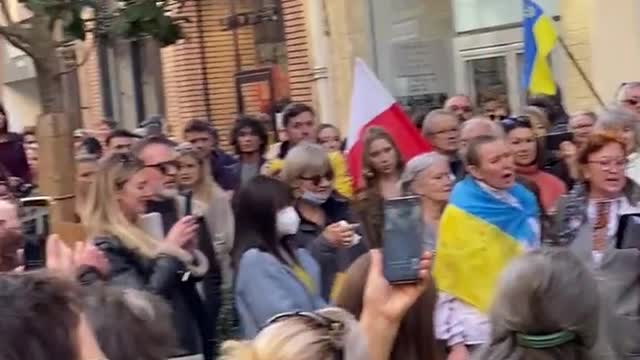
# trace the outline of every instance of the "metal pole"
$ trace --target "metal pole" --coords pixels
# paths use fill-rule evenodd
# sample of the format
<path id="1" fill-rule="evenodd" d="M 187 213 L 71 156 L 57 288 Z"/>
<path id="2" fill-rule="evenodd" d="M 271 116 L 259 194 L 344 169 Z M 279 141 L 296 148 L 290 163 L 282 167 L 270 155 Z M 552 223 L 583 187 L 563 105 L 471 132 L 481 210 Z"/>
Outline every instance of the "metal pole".
<path id="1" fill-rule="evenodd" d="M 604 106 L 605 105 L 602 99 L 596 90 L 593 84 L 578 61 L 561 36 L 558 36 L 558 41 L 564 50 L 578 72 L 584 81 L 594 97 L 596 98 L 600 106 Z"/>
<path id="2" fill-rule="evenodd" d="M 236 73 L 239 73 L 242 69 L 241 58 L 239 46 L 239 42 L 238 25 L 232 27 L 233 36 L 234 52 L 235 61 Z M 238 111 L 240 114 L 244 113 L 244 103 L 242 95 L 242 90 L 240 85 L 234 75 L 234 79 L 236 90 L 237 103 Z M 237 15 L 237 11 L 236 4 L 235 0 L 229 0 L 229 3 L 231 11 L 231 17 L 234 21 Z"/>

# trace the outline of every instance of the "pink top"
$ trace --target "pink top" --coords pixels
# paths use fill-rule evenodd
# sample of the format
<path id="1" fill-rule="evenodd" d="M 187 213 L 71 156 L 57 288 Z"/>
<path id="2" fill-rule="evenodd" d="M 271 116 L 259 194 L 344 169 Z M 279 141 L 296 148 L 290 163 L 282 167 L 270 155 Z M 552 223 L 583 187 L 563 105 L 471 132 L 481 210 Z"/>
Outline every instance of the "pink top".
<path id="1" fill-rule="evenodd" d="M 557 177 L 544 171 L 540 170 L 536 165 L 526 167 L 518 166 L 517 170 L 517 174 L 533 182 L 538 186 L 540 193 L 540 200 L 546 213 L 552 212 L 559 198 L 566 193 L 566 185 Z"/>

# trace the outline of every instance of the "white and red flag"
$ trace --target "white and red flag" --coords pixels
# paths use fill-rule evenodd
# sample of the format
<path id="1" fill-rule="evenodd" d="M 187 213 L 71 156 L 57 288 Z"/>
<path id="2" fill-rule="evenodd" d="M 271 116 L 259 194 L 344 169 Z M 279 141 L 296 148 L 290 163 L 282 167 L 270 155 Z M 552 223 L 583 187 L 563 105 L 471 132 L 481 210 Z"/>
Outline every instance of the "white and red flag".
<path id="1" fill-rule="evenodd" d="M 393 97 L 384 87 L 362 59 L 355 59 L 354 84 L 352 92 L 349 130 L 347 140 L 347 156 L 349 167 L 356 190 L 362 186 L 362 160 L 364 132 L 370 127 L 382 127 L 391 135 L 403 156 L 403 160 L 407 161 L 417 155 L 431 150 L 431 146 L 424 139 L 412 123 L 410 119 Z"/>

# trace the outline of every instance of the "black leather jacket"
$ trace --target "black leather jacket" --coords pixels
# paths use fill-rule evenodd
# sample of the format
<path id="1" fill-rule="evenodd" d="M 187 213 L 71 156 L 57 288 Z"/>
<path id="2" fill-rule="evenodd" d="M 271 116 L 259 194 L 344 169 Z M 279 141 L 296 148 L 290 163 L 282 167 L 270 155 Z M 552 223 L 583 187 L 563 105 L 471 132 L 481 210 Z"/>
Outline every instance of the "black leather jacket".
<path id="1" fill-rule="evenodd" d="M 173 320 L 177 335 L 180 348 L 174 356 L 181 356 L 197 354 L 204 354 L 206 359 L 209 359 L 213 350 L 210 346 L 205 346 L 208 342 L 205 329 L 207 328 L 205 312 L 201 299 L 196 288 L 196 284 L 206 272 L 208 267 L 208 262 L 200 252 L 196 251 L 194 256 L 181 249 L 160 250 L 159 255 L 152 259 L 146 258 L 126 247 L 115 237 L 98 237 L 92 241 L 105 255 L 110 265 L 110 273 L 105 280 L 109 285 L 145 290 L 160 296 L 167 300 L 173 311 Z M 89 284 L 99 279 L 97 273 L 87 270 L 80 277 L 80 281 L 84 284 Z"/>

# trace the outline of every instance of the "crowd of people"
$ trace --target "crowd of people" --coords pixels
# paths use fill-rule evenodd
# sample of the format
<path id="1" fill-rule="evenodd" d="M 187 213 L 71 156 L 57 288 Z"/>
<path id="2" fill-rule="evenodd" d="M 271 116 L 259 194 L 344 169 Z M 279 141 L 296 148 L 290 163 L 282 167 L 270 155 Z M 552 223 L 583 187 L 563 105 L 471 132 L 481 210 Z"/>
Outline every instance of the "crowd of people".
<path id="1" fill-rule="evenodd" d="M 414 359 L 558 360 L 635 359 L 640 353 L 640 251 L 620 236 L 629 216 L 640 215 L 640 82 L 622 84 L 612 105 L 599 112 L 565 113 L 560 96 L 530 98 L 528 106 L 515 112 L 495 98 L 475 106 L 467 95 L 454 95 L 439 109 L 414 116 L 415 126 L 434 150 L 407 160 L 393 137 L 384 128 L 372 127 L 363 132 L 362 187 L 355 190 L 344 152 L 344 140 L 336 126 L 317 123 L 313 108 L 296 102 L 282 109 L 282 137 L 272 142 L 263 122 L 251 116 L 239 116 L 228 136 L 233 155 L 225 151 L 217 130 L 206 120 L 192 120 L 185 125 L 179 140 L 158 132 L 157 126 L 132 132 L 105 124 L 94 133 L 80 129 L 74 133 L 76 160 L 76 218 L 87 233 L 87 241 L 72 244 L 51 234 L 45 243 L 46 268 L 25 270 L 19 199 L 38 190 L 38 142 L 31 128 L 20 134 L 9 132 L 7 113 L 0 109 L 0 359 L 280 360 L 371 359 L 409 360 Z M 384 275 L 384 205 L 386 200 L 406 195 L 419 196 L 422 212 L 424 253 L 418 265 L 420 279 L 410 284 L 389 284 Z"/>

